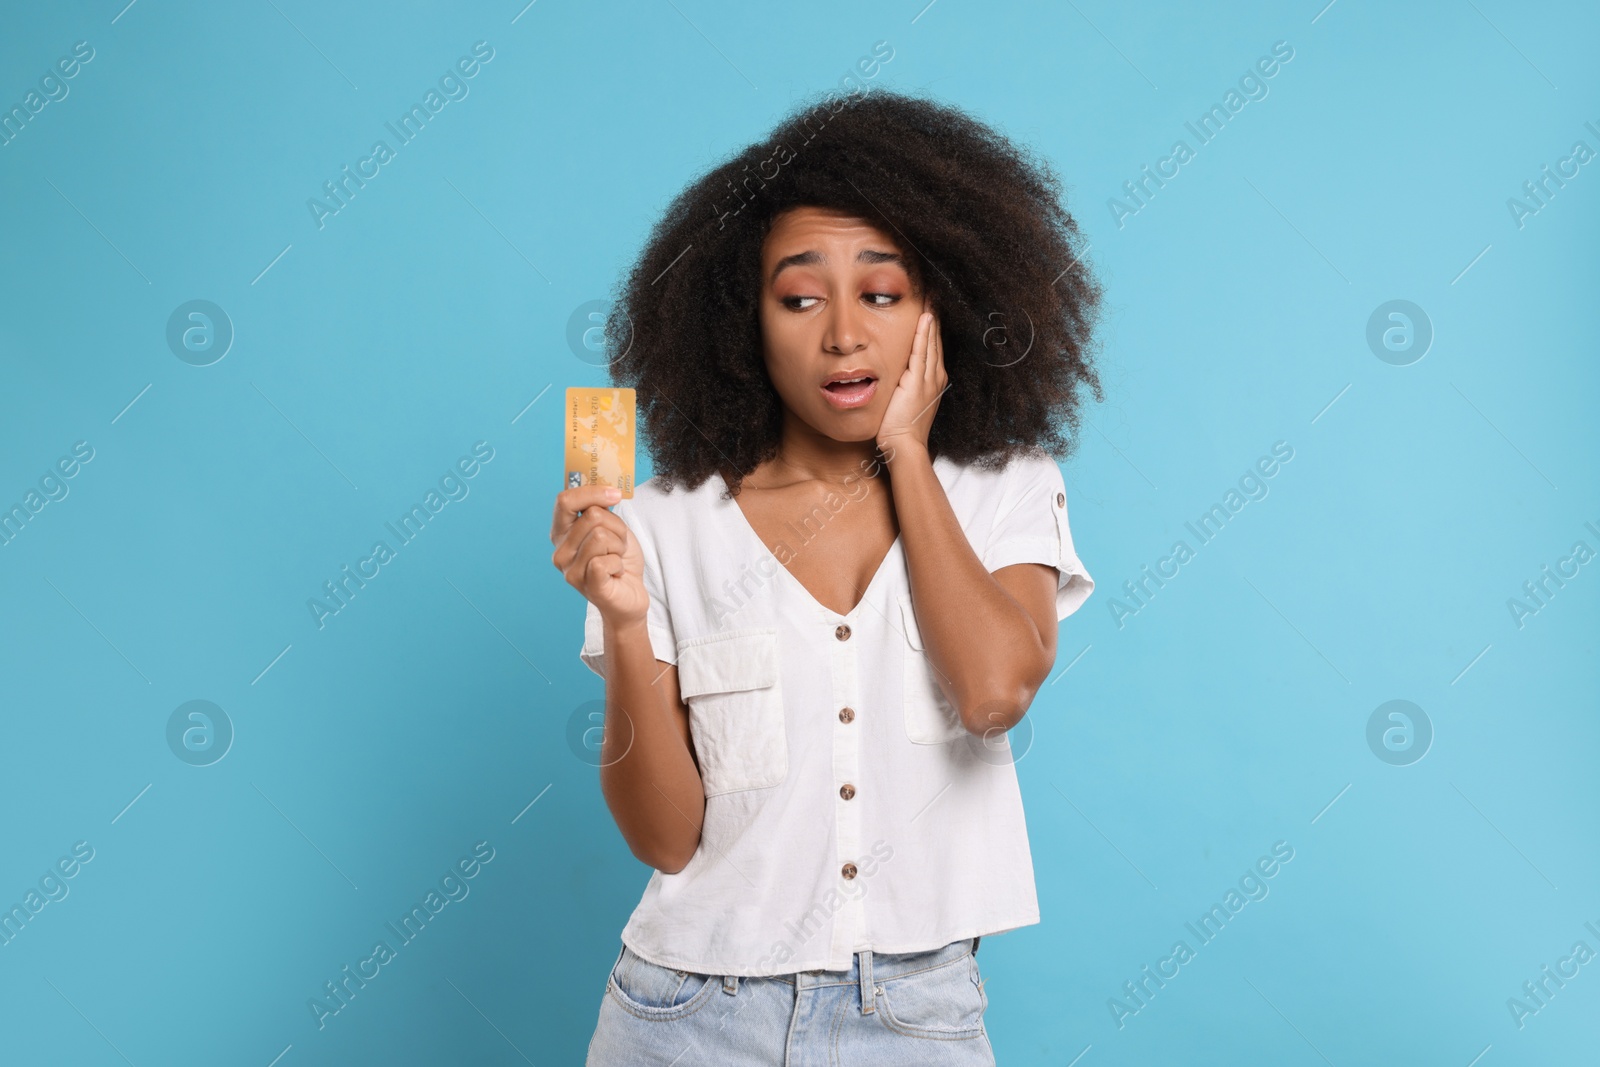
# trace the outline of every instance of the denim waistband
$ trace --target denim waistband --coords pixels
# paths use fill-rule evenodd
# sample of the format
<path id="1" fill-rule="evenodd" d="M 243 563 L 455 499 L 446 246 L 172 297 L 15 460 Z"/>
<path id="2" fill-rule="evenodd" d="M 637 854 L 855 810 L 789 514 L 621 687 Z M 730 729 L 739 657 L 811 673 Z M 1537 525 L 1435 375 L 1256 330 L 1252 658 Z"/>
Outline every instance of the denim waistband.
<path id="1" fill-rule="evenodd" d="M 881 981 L 939 967 L 974 953 L 976 938 L 964 938 L 935 950 L 903 954 L 875 952 L 869 949 L 854 952 L 850 971 L 812 970 L 774 977 L 786 982 L 792 982 L 802 988 L 855 984 L 864 980 L 869 983 L 875 979 Z"/>
<path id="2" fill-rule="evenodd" d="M 816 969 L 798 972 L 760 976 L 761 980 L 772 980 L 800 988 L 812 988 L 860 984 L 864 992 L 870 989 L 874 981 L 882 981 L 939 968 L 976 953 L 980 937 L 970 937 L 957 940 L 937 949 L 911 953 L 882 953 L 867 949 L 854 952 L 849 970 L 839 971 Z M 736 996 L 741 977 L 732 975 L 711 975 L 713 979 L 720 980 L 724 992 Z M 632 951 L 624 942 L 619 957 Z"/>
<path id="3" fill-rule="evenodd" d="M 852 957 L 852 966 L 848 972 L 817 970 L 804 971 L 786 976 L 775 976 L 780 981 L 795 985 L 797 990 L 844 985 L 859 985 L 861 1011 L 865 1014 L 874 1014 L 876 1003 L 874 984 L 951 965 L 974 954 L 978 938 L 966 938 L 951 943 L 938 949 L 914 953 L 877 953 L 869 949 L 857 951 Z M 737 995 L 737 982 L 724 978 L 724 992 Z"/>

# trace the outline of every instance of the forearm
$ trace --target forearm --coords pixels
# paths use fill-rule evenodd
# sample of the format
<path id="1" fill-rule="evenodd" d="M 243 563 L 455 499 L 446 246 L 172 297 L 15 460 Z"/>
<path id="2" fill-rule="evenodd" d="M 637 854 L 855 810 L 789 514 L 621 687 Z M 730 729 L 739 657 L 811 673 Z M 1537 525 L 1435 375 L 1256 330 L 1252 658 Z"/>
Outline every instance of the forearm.
<path id="1" fill-rule="evenodd" d="M 1051 656 L 1031 616 L 985 568 L 964 533 L 925 450 L 899 447 L 889 463 L 891 485 L 920 633 L 937 681 L 971 733 L 980 735 L 993 728 L 1009 729 L 1019 720 L 1050 669 Z"/>
<path id="2" fill-rule="evenodd" d="M 600 778 L 603 795 L 622 835 L 638 859 L 668 874 L 685 866 L 698 846 L 704 810 L 703 784 L 677 718 L 663 668 L 655 657 L 644 620 L 618 627 L 605 624 L 606 709 Z"/>

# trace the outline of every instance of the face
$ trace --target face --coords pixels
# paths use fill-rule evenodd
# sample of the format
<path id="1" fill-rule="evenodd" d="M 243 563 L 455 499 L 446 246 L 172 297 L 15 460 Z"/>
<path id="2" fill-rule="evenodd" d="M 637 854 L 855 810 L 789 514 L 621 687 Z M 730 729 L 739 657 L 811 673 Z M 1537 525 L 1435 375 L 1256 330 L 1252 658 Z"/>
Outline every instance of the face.
<path id="1" fill-rule="evenodd" d="M 908 365 L 918 318 L 925 307 L 925 296 L 914 287 L 899 245 L 887 233 L 858 218 L 818 208 L 801 207 L 776 217 L 762 250 L 763 291 L 760 314 L 766 370 L 788 411 L 819 433 L 840 442 L 874 439 L 895 386 Z M 861 383 L 828 385 L 839 378 L 862 378 Z"/>

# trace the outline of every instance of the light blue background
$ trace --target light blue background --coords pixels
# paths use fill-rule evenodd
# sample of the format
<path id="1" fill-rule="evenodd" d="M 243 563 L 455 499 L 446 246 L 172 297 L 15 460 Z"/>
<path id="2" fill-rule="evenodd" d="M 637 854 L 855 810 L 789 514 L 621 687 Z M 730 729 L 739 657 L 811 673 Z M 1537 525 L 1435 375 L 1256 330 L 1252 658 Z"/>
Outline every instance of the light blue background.
<path id="1" fill-rule="evenodd" d="M 1506 602 L 1600 524 L 1594 428 L 1598 163 L 1590 163 L 1519 229 L 1506 202 L 1600 124 L 1596 12 L 1578 3 L 1265 4 L 743 4 L 711 2 L 318 5 L 299 0 L 212 5 L 114 1 L 8 9 L 0 42 L 0 102 L 11 107 L 80 39 L 96 55 L 0 154 L 6 225 L 0 247 L 0 504 L 10 507 L 79 439 L 96 455 L 0 554 L 4 750 L 0 904 L 10 905 L 80 839 L 96 856 L 0 953 L 0 1060 L 12 1064 L 580 1063 L 624 922 L 646 883 L 566 737 L 569 717 L 602 686 L 578 661 L 583 603 L 549 564 L 548 513 L 560 480 L 559 391 L 605 379 L 564 340 L 573 309 L 606 297 L 667 200 L 705 167 L 765 133 L 797 98 L 831 86 L 881 39 L 895 50 L 874 84 L 934 94 L 998 126 L 1059 169 L 1109 295 L 1100 337 L 1107 390 L 1066 470 L 1076 546 L 1100 588 L 1062 628 L 1058 676 L 1035 700 L 1022 780 L 1044 921 L 983 943 L 991 1033 L 1002 1064 L 1545 1064 L 1591 1057 L 1600 1039 L 1600 962 L 1591 962 L 1519 1030 L 1505 1003 L 1600 923 L 1596 614 L 1600 564 L 1590 563 L 1519 629 Z M 1119 1030 L 1107 1004 L 1278 840 L 1296 849 L 1271 886 Z M 320 631 L 305 603 L 480 440 L 495 459 Z M 496 858 L 321 1031 L 306 1003 L 481 840 Z M 320 230 L 305 204 L 480 39 L 495 58 Z M 1139 614 L 1116 626 L 1108 603 L 1280 439 L 1295 457 Z M 1120 229 L 1106 204 L 1281 39 L 1295 58 Z M 196 769 L 167 748 L 167 717 L 192 698 L 221 704 L 238 732 L 224 760 Z M 225 359 L 195 368 L 167 349 L 167 317 L 193 298 L 219 303 L 237 332 Z M 1368 715 L 1396 697 L 1422 706 L 1437 734 L 1421 762 L 1392 767 L 1367 748 Z M 1424 359 L 1394 367 L 1366 347 L 1367 317 L 1391 298 L 1417 302 L 1436 330 Z"/>

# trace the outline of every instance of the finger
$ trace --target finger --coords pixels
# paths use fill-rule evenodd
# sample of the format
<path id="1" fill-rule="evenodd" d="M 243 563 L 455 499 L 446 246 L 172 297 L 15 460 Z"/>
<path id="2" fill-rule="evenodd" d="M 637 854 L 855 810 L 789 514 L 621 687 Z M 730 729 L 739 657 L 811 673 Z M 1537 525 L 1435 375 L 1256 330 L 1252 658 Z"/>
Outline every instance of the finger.
<path id="1" fill-rule="evenodd" d="M 586 586 L 596 592 L 605 587 L 607 583 L 616 579 L 624 573 L 622 556 L 614 554 L 601 554 L 593 557 L 588 562 L 585 574 Z"/>
<path id="2" fill-rule="evenodd" d="M 616 503 L 620 498 L 620 493 L 615 487 L 592 485 L 571 488 L 560 491 L 556 496 L 551 531 L 551 543 L 559 543 L 574 521 L 588 508 L 597 505 L 604 506 Z"/>
<path id="3" fill-rule="evenodd" d="M 920 374 L 925 366 L 927 346 L 929 342 L 931 322 L 931 315 L 926 312 L 919 316 L 918 324 L 912 347 L 910 363 L 907 368 L 915 373 Z M 919 359 L 924 361 L 919 364 Z"/>
<path id="4" fill-rule="evenodd" d="M 628 542 L 628 532 L 626 526 L 612 514 L 601 509 L 590 509 L 573 524 L 553 556 L 553 561 L 563 570 L 580 564 L 601 545 L 604 550 L 621 552 Z"/>
<path id="5" fill-rule="evenodd" d="M 580 509 L 566 510 L 559 504 L 555 507 L 555 516 L 550 523 L 550 541 L 559 544 L 566 539 L 566 535 L 589 514 L 591 522 L 603 522 L 602 515 L 611 515 L 610 510 L 606 509 L 606 501 L 601 501 L 590 502 Z M 586 490 L 603 489 L 607 486 L 581 486 Z M 620 517 L 617 522 L 622 522 Z"/>
<path id="6" fill-rule="evenodd" d="M 930 379 L 933 365 L 936 359 L 937 334 L 936 321 L 930 316 L 927 331 L 927 338 L 924 346 L 925 360 L 918 369 L 918 380 L 924 391 Z"/>
<path id="7" fill-rule="evenodd" d="M 552 563 L 564 571 L 578 555 L 586 539 L 597 530 L 607 530 L 620 548 L 627 543 L 628 533 L 626 523 L 612 512 L 600 507 L 590 507 L 569 526 L 552 556 Z"/>
<path id="8" fill-rule="evenodd" d="M 605 508 L 620 501 L 620 493 L 615 487 L 592 485 L 569 488 L 558 493 L 553 513 L 551 536 L 552 542 L 558 542 L 577 519 L 592 507 Z"/>
<path id="9" fill-rule="evenodd" d="M 552 555 L 552 563 L 559 569 L 565 572 L 572 562 L 583 535 L 580 515 L 571 521 L 558 520 L 556 529 L 552 533 L 555 546 Z"/>
<path id="10" fill-rule="evenodd" d="M 624 542 L 609 530 L 598 528 L 586 531 L 582 539 L 575 545 L 571 556 L 563 570 L 563 574 L 568 582 L 581 591 L 590 592 L 595 591 L 588 583 L 593 575 L 593 560 L 598 557 L 612 557 L 621 562 Z M 620 573 L 620 564 L 611 573 Z"/>

